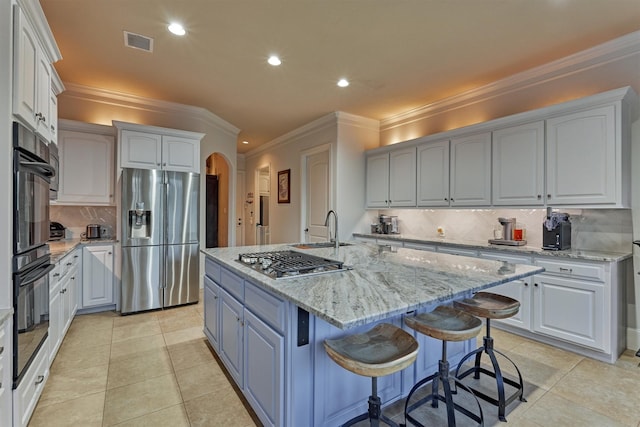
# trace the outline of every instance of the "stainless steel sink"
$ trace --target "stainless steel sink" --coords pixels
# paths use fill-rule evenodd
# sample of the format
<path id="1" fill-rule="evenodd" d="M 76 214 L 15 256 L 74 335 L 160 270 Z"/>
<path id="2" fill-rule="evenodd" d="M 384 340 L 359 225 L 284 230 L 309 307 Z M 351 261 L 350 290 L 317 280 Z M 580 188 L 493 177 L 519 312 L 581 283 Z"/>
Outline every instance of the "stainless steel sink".
<path id="1" fill-rule="evenodd" d="M 310 242 L 306 243 L 301 243 L 293 245 L 292 246 L 292 247 L 300 249 L 309 249 L 324 248 L 328 248 L 335 247 L 335 243 L 331 242 Z M 349 246 L 352 244 L 348 243 L 339 243 L 339 246 Z"/>

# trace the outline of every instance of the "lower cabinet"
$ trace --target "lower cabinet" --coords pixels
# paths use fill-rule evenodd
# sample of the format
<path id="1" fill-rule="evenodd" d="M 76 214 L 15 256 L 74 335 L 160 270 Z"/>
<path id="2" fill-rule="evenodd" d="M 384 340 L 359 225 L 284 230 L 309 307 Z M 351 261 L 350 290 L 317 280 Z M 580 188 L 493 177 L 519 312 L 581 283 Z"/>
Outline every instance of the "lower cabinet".
<path id="1" fill-rule="evenodd" d="M 52 363 L 56 356 L 60 346 L 77 310 L 77 292 L 78 282 L 80 278 L 81 256 L 80 249 L 76 249 L 59 261 L 49 275 L 50 283 L 49 337 L 49 363 Z"/>
<path id="2" fill-rule="evenodd" d="M 18 386 L 13 392 L 13 427 L 26 427 L 34 410 L 49 375 L 49 338 L 46 339 L 41 350 L 37 354 L 30 367 Z"/>
<path id="3" fill-rule="evenodd" d="M 12 316 L 8 316 L 0 325 L 0 426 L 11 425 L 12 415 L 12 374 L 11 370 L 12 356 L 12 333 Z"/>
<path id="4" fill-rule="evenodd" d="M 100 306 L 115 304 L 114 297 L 114 266 L 113 245 L 99 245 L 87 245 L 83 247 L 82 262 L 82 291 L 81 304 L 83 309 Z"/>
<path id="5" fill-rule="evenodd" d="M 204 314 L 204 331 L 208 338 L 213 348 L 218 352 L 219 348 L 219 321 L 220 315 L 219 311 L 220 293 L 220 288 L 214 281 L 207 276 L 204 276 L 204 303 L 205 307 Z"/>
<path id="6" fill-rule="evenodd" d="M 220 308 L 220 326 L 219 355 L 239 387 L 243 389 L 243 322 L 244 309 L 243 305 L 223 289 L 221 289 Z"/>

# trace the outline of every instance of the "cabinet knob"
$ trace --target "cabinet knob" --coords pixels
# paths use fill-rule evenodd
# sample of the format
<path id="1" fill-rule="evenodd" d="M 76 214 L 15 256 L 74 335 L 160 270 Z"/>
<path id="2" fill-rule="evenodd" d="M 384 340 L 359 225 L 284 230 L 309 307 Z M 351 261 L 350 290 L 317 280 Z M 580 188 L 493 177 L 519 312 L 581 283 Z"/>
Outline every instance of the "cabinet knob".
<path id="1" fill-rule="evenodd" d="M 4 346 L 1 346 L 0 349 L 0 356 L 4 351 Z"/>
<path id="2" fill-rule="evenodd" d="M 539 200 L 541 199 L 541 195 L 539 193 L 537 196 L 538 201 Z"/>
<path id="3" fill-rule="evenodd" d="M 240 318 L 238 317 L 236 317 L 237 322 L 240 322 Z"/>
<path id="4" fill-rule="evenodd" d="M 37 385 L 43 382 L 44 380 L 44 376 L 42 375 L 38 375 L 37 379 L 35 383 L 35 385 Z"/>
<path id="5" fill-rule="evenodd" d="M 538 287 L 538 283 L 534 283 L 534 286 L 537 287 Z"/>
<path id="6" fill-rule="evenodd" d="M 58 292 L 61 294 L 64 294 L 64 289 L 62 289 Z"/>
<path id="7" fill-rule="evenodd" d="M 73 263 L 69 262 L 65 264 L 68 266 L 71 266 L 72 264 Z"/>
<path id="8" fill-rule="evenodd" d="M 444 201 L 448 201 L 448 197 L 447 199 L 445 196 Z"/>
<path id="9" fill-rule="evenodd" d="M 108 252 L 108 255 L 112 255 L 112 252 Z"/>
<path id="10" fill-rule="evenodd" d="M 452 202 L 456 201 L 452 198 L 449 200 Z"/>
<path id="11" fill-rule="evenodd" d="M 74 258 L 78 258 L 78 255 L 74 255 Z"/>
<path id="12" fill-rule="evenodd" d="M 58 277 L 61 275 L 59 273 L 55 273 L 54 272 L 53 277 Z"/>
<path id="13" fill-rule="evenodd" d="M 562 272 L 565 272 L 572 273 L 572 269 L 570 268 L 565 268 L 561 267 L 558 269 Z"/>
<path id="14" fill-rule="evenodd" d="M 72 275 L 71 280 L 75 280 L 75 276 L 73 276 Z"/>
<path id="15" fill-rule="evenodd" d="M 524 282 L 524 286 L 527 287 L 528 287 L 528 283 L 526 282 Z"/>
<path id="16" fill-rule="evenodd" d="M 551 198 L 551 194 L 547 194 L 547 199 L 550 199 Z"/>
<path id="17" fill-rule="evenodd" d="M 55 132 L 55 128 L 52 124 L 51 126 L 51 130 L 54 134 Z"/>
<path id="18" fill-rule="evenodd" d="M 216 295 L 214 295 L 214 300 L 217 300 L 218 298 L 218 296 Z"/>
<path id="19" fill-rule="evenodd" d="M 167 166 L 167 165 L 166 161 L 164 164 L 163 162 L 163 166 Z"/>

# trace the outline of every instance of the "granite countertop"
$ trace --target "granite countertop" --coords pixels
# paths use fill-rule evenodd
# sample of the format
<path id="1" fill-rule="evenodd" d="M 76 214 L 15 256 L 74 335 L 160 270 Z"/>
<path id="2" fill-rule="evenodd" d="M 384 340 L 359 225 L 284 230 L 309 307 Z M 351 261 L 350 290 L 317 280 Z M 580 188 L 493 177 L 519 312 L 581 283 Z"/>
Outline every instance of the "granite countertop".
<path id="1" fill-rule="evenodd" d="M 0 309 L 0 326 L 2 326 L 3 325 L 5 321 L 13 315 L 13 310 L 12 308 L 8 308 L 6 309 Z"/>
<path id="2" fill-rule="evenodd" d="M 289 245 L 272 245 L 203 249 L 204 254 L 218 261 L 239 275 L 273 293 L 278 295 L 341 329 L 346 329 L 402 314 L 416 309 L 433 307 L 438 304 L 469 295 L 479 290 L 542 272 L 543 268 L 518 264 L 509 264 L 507 269 L 502 262 L 401 248 L 393 252 L 377 245 L 351 241 L 349 246 L 343 246 L 336 252 L 334 248 L 299 250 L 315 255 L 341 261 L 354 269 L 344 272 L 276 280 L 251 269 L 236 261 L 241 253 L 284 250 L 298 250 Z"/>
<path id="3" fill-rule="evenodd" d="M 559 251 L 545 250 L 539 247 L 529 246 L 513 246 L 489 244 L 488 241 L 480 241 L 459 240 L 447 238 L 427 238 L 406 234 L 383 234 L 361 233 L 353 233 L 354 237 L 372 238 L 405 242 L 420 244 L 435 244 L 440 246 L 457 247 L 479 250 L 489 250 L 502 251 L 512 254 L 548 256 L 562 258 L 570 258 L 579 260 L 583 260 L 607 262 L 618 262 L 632 257 L 632 252 L 615 252 L 588 250 L 573 248 Z"/>
<path id="4" fill-rule="evenodd" d="M 81 245 L 86 245 L 110 243 L 117 243 L 117 240 L 112 238 L 86 239 L 72 238 L 74 239 L 65 239 L 48 242 L 50 250 L 51 258 L 50 262 L 54 264 L 65 256 L 78 246 Z"/>

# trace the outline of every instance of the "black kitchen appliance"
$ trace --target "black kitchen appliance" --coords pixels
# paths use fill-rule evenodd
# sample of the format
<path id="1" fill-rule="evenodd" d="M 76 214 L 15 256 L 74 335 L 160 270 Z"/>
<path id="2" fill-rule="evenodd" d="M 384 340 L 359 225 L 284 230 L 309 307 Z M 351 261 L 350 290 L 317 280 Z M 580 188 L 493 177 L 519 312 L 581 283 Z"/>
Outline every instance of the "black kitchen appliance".
<path id="1" fill-rule="evenodd" d="M 53 221 L 51 221 L 50 224 L 49 240 L 52 241 L 64 239 L 66 227 L 64 227 L 61 223 Z"/>
<path id="2" fill-rule="evenodd" d="M 548 212 L 547 217 L 543 223 L 542 227 L 543 239 L 543 244 L 542 249 L 547 250 L 565 250 L 571 248 L 571 224 L 567 213 Z"/>

